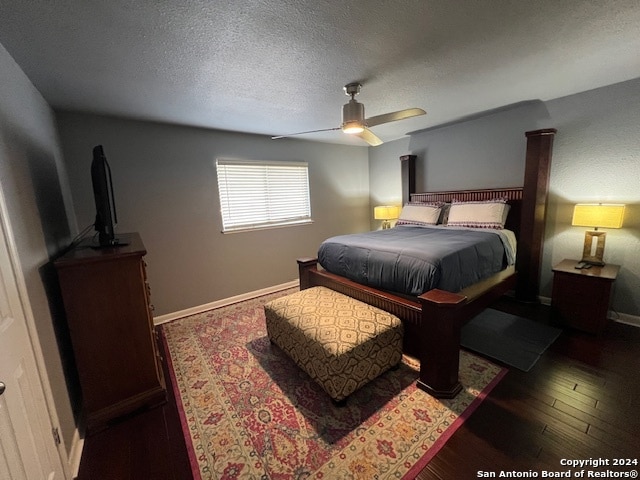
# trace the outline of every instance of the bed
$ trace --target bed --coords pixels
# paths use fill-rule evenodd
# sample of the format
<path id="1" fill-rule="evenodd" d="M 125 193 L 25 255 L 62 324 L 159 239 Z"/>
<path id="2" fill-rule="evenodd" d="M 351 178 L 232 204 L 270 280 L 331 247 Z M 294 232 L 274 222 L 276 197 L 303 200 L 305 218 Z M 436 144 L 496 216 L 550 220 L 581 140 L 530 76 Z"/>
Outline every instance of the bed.
<path id="1" fill-rule="evenodd" d="M 433 224 L 400 223 L 393 228 L 354 234 L 336 236 L 323 241 L 318 250 L 318 261 L 320 266 L 327 271 L 350 279 L 358 283 L 391 292 L 414 297 L 434 288 L 456 292 L 487 278 L 515 263 L 516 241 L 514 232 L 501 228 L 480 228 L 447 226 L 443 223 Z M 404 206 L 403 214 L 411 208 L 438 211 L 443 207 L 417 204 Z M 494 206 L 490 204 L 478 204 L 479 207 Z"/>
<path id="2" fill-rule="evenodd" d="M 517 299 L 527 302 L 537 302 L 549 174 L 555 128 L 526 132 L 527 141 L 523 187 L 437 192 L 415 192 L 415 155 L 400 156 L 402 176 L 402 192 L 403 204 L 414 202 L 426 203 L 435 202 L 451 203 L 454 199 L 465 201 L 484 201 L 498 197 L 505 198 L 510 207 L 505 228 L 514 232 L 517 242 L 515 263 L 477 282 L 460 289 L 449 290 L 433 288 L 416 296 L 370 286 L 319 268 L 317 257 L 298 259 L 300 287 L 324 286 L 397 315 L 403 321 L 405 329 L 403 351 L 420 360 L 420 373 L 417 386 L 438 398 L 452 398 L 462 389 L 458 376 L 461 326 L 507 292 L 514 291 Z"/>

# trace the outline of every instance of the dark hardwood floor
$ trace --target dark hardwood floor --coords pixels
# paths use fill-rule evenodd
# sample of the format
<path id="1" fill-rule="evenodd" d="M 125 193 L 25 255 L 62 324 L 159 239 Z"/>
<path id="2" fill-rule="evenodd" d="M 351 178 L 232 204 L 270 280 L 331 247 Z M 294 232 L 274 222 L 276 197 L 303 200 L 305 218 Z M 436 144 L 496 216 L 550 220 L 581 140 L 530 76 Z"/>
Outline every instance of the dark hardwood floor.
<path id="1" fill-rule="evenodd" d="M 640 465 L 572 468 L 561 464 L 562 459 L 576 460 L 601 459 L 640 459 L 640 328 L 613 322 L 601 337 L 566 330 L 529 373 L 512 369 L 420 474 L 418 479 L 462 479 L 481 478 L 484 472 L 494 472 L 498 479 L 501 471 L 535 473 L 537 478 L 543 478 L 543 471 L 580 471 L 595 472 L 639 470 Z M 169 388 L 169 402 L 164 406 L 130 417 L 105 430 L 86 439 L 78 476 L 78 480 L 139 480 L 184 480 L 192 478 L 175 402 Z M 524 305 L 504 297 L 496 308 L 543 322 L 549 322 L 549 308 L 542 305 Z"/>
<path id="2" fill-rule="evenodd" d="M 115 423 L 107 429 L 86 438 L 77 479 L 82 480 L 193 480 L 190 464 L 177 408 L 166 361 L 163 361 L 164 376 L 167 383 L 167 403 L 159 407 L 132 415 Z"/>
<path id="3" fill-rule="evenodd" d="M 455 479 L 482 478 L 478 472 L 495 472 L 498 479 L 501 471 L 536 472 L 541 479 L 543 471 L 567 471 L 570 467 L 561 464 L 561 459 L 584 460 L 591 458 L 616 459 L 625 458 L 640 459 L 640 328 L 613 322 L 601 337 L 566 329 L 531 371 L 527 373 L 512 369 L 417 478 L 422 479 Z M 543 322 L 549 321 L 549 307 L 524 305 L 505 298 L 496 308 Z M 623 468 L 615 466 L 583 469 L 594 471 L 640 469 L 640 464 Z M 582 468 L 571 468 L 573 472 Z"/>

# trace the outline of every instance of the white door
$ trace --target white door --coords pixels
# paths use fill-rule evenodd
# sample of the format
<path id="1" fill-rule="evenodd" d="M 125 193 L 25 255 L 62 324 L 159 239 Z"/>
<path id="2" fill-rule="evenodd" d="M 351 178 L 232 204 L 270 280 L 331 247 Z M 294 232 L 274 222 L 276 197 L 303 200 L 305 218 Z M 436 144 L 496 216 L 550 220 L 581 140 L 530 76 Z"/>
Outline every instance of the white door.
<path id="1" fill-rule="evenodd" d="M 13 264 L 11 259 L 5 221 L 6 215 L 2 194 L 0 189 L 0 403 L 0 480 L 62 480 L 64 476 L 64 468 L 53 437 L 51 419 L 48 410 L 19 293 Z"/>

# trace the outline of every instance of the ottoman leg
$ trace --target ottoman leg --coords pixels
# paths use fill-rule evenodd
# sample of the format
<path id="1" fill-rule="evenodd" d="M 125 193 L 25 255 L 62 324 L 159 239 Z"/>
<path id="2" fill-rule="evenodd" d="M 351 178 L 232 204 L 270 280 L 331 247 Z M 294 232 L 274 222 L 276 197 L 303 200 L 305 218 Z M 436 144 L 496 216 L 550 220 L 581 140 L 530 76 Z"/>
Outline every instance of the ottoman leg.
<path id="1" fill-rule="evenodd" d="M 332 398 L 331 400 L 334 406 L 340 408 L 342 408 L 346 406 L 347 404 L 347 398 L 345 398 L 343 399 L 338 401 Z"/>

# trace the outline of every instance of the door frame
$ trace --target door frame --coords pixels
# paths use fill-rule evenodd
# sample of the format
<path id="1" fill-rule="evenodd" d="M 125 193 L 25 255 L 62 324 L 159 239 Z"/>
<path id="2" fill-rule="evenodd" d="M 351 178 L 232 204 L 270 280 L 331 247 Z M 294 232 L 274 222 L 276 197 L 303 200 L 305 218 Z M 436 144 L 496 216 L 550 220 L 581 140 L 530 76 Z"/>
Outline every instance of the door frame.
<path id="1" fill-rule="evenodd" d="M 5 237 L 1 241 L 5 241 L 12 268 L 14 281 L 17 288 L 19 300 L 25 320 L 32 352 L 35 358 L 38 376 L 44 395 L 45 404 L 52 429 L 51 433 L 53 437 L 53 428 L 59 429 L 59 420 L 55 406 L 51 387 L 46 372 L 46 365 L 40 344 L 34 317 L 29 300 L 27 286 L 20 265 L 18 251 L 9 219 L 2 183 L 0 181 L 0 236 Z M 73 478 L 70 472 L 68 457 L 63 440 L 62 437 L 56 447 L 58 457 L 64 477 L 68 479 Z"/>

